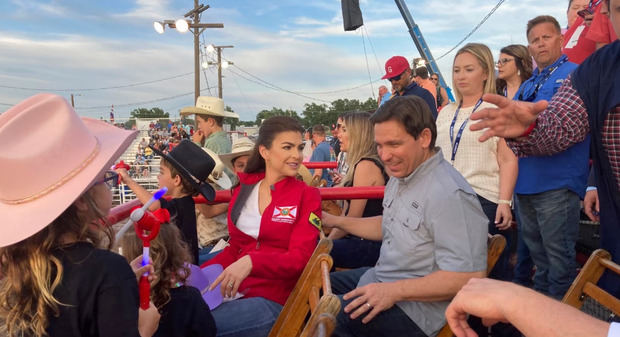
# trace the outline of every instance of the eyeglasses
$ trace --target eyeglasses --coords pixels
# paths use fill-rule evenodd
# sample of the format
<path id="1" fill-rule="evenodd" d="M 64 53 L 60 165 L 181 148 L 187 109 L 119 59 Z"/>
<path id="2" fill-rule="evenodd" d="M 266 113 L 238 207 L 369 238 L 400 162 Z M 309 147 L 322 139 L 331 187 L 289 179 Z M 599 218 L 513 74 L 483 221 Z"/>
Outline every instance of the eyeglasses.
<path id="1" fill-rule="evenodd" d="M 438 78 L 431 77 L 431 80 L 434 81 L 438 81 Z"/>
<path id="2" fill-rule="evenodd" d="M 94 185 L 96 185 L 104 183 L 110 188 L 118 187 L 119 183 L 119 177 L 117 173 L 113 171 L 106 171 L 103 178 L 96 181 L 95 181 Z"/>
<path id="3" fill-rule="evenodd" d="M 396 76 L 389 78 L 388 79 L 389 82 L 398 81 L 399 81 L 404 73 L 404 72 Z"/>
<path id="4" fill-rule="evenodd" d="M 502 66 L 506 64 L 511 61 L 514 61 L 514 58 L 501 58 L 503 59 L 499 59 L 496 64 L 498 65 L 496 66 Z"/>

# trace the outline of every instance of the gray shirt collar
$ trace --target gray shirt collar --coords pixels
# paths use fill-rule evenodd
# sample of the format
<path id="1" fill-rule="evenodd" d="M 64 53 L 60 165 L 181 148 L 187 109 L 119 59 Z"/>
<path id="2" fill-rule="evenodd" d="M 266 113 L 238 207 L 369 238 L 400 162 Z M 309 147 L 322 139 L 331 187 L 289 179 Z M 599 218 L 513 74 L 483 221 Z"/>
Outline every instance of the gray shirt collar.
<path id="1" fill-rule="evenodd" d="M 403 178 L 397 178 L 401 184 L 409 184 L 415 177 L 420 176 L 424 176 L 437 166 L 443 159 L 443 155 L 439 147 L 436 147 L 432 151 L 435 153 L 429 158 L 421 164 L 409 175 Z"/>

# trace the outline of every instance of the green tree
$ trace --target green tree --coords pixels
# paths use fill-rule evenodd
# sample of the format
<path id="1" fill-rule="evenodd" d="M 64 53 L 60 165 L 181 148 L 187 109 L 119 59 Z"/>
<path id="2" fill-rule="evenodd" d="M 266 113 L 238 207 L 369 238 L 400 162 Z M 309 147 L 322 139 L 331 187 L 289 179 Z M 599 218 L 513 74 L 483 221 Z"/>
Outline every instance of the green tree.
<path id="1" fill-rule="evenodd" d="M 303 113 L 304 117 L 303 124 L 304 128 L 308 128 L 320 124 L 324 124 L 328 122 L 329 117 L 327 113 L 328 106 L 325 104 L 307 103 L 304 105 L 304 109 Z"/>
<path id="2" fill-rule="evenodd" d="M 160 108 L 156 107 L 150 109 L 142 108 L 135 109 L 130 112 L 130 116 L 133 118 L 169 118 L 169 113 L 165 112 Z"/>
<path id="3" fill-rule="evenodd" d="M 301 118 L 297 115 L 296 111 L 288 109 L 287 110 L 283 110 L 279 108 L 274 107 L 270 110 L 263 110 L 259 112 L 256 116 L 256 122 L 255 120 L 256 125 L 260 126 L 261 125 L 263 120 L 276 116 L 288 116 L 293 118 L 301 122 Z"/>
<path id="4" fill-rule="evenodd" d="M 239 124 L 239 119 L 235 118 L 225 117 L 223 123 L 225 124 L 229 124 L 231 127 L 230 131 L 234 131 Z M 234 111 L 230 106 L 226 105 L 225 110 L 226 111 L 233 112 L 234 114 Z"/>

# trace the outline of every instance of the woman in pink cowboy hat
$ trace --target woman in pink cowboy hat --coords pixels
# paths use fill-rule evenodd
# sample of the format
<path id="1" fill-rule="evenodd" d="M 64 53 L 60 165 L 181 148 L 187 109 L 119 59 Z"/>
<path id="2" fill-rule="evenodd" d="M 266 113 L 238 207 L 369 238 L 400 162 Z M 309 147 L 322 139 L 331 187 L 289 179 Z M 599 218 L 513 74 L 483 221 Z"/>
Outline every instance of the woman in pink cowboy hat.
<path id="1" fill-rule="evenodd" d="M 106 226 L 103 221 L 113 203 L 108 185 L 115 185 L 119 179 L 116 174 L 107 170 L 136 137 L 136 132 L 122 130 L 102 121 L 79 117 L 62 97 L 50 94 L 38 94 L 16 105 L 0 115 L 0 192 L 0 310 L 1 330 L 6 330 L 9 336 L 151 336 L 157 327 L 159 316 L 153 305 L 146 311 L 138 310 L 139 302 L 136 275 L 123 257 L 106 250 L 95 248 L 104 242 L 110 247 L 113 243 L 111 228 Z M 147 266 L 136 270 L 138 274 L 153 267 Z"/>

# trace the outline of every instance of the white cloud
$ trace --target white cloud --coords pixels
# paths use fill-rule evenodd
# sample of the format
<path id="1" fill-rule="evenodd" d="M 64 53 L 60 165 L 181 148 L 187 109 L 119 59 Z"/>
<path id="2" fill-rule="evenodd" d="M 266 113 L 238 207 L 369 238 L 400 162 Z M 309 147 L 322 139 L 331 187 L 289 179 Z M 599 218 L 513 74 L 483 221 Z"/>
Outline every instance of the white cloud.
<path id="1" fill-rule="evenodd" d="M 103 28 L 123 22 L 133 22 L 133 29 L 140 33 L 135 36 L 96 36 L 88 32 L 56 33 L 51 29 L 46 35 L 0 31 L 0 84 L 18 87 L 53 88 L 95 88 L 147 81 L 193 71 L 192 34 L 181 35 L 176 33 L 155 34 L 150 24 L 153 18 L 172 19 L 185 13 L 190 7 L 175 8 L 179 3 L 166 0 L 138 0 L 131 10 L 123 14 L 100 13 L 117 19 L 110 22 L 103 20 L 97 23 Z M 340 98 L 367 99 L 382 82 L 347 91 L 330 94 L 316 93 L 354 87 L 370 81 L 360 32 L 343 32 L 339 0 L 324 0 L 305 3 L 302 15 L 291 15 L 283 10 L 289 4 L 264 2 L 270 16 L 282 12 L 282 20 L 277 23 L 258 25 L 249 21 L 268 12 L 247 14 L 247 8 L 231 7 L 209 9 L 203 15 L 202 22 L 223 22 L 226 29 L 211 29 L 204 32 L 208 43 L 236 46 L 224 51 L 224 57 L 242 69 L 284 89 L 297 92 L 313 92 L 306 95 L 328 101 Z M 444 0 L 409 3 L 409 7 L 435 57 L 442 55 L 471 30 L 496 2 L 489 0 Z M 367 0 L 362 2 L 366 30 L 373 44 L 366 43 L 371 80 L 382 76 L 384 61 L 392 55 L 403 55 L 410 59 L 418 54 L 401 16 L 393 2 Z M 538 14 L 551 14 L 565 23 L 565 0 L 551 0 L 543 3 L 525 0 L 506 2 L 467 42 L 483 42 L 489 45 L 495 54 L 503 45 L 525 42 L 525 23 Z M 232 73 L 244 74 L 233 67 L 224 71 L 224 100 L 246 120 L 253 120 L 256 112 L 273 107 L 291 108 L 301 113 L 304 103 L 310 103 L 310 99 L 271 89 L 244 79 Z M 126 115 L 137 106 L 121 107 L 127 103 L 148 101 L 193 91 L 193 76 L 189 75 L 153 84 L 113 90 L 75 92 L 83 95 L 76 97 L 76 107 L 108 106 L 115 103 L 117 115 Z M 176 114 L 180 108 L 194 103 L 192 94 L 146 105 L 145 107 L 159 106 Z M 0 103 L 14 103 L 34 93 L 30 91 L 1 88 Z M 449 83 L 453 52 L 437 62 L 444 76 Z M 97 117 L 107 113 L 107 108 L 77 110 L 81 113 Z M 216 71 L 206 70 L 210 86 L 217 84 Z M 201 88 L 207 85 L 201 77 Z M 55 11 L 48 8 L 49 16 Z M 61 92 L 67 97 L 71 92 Z"/>

